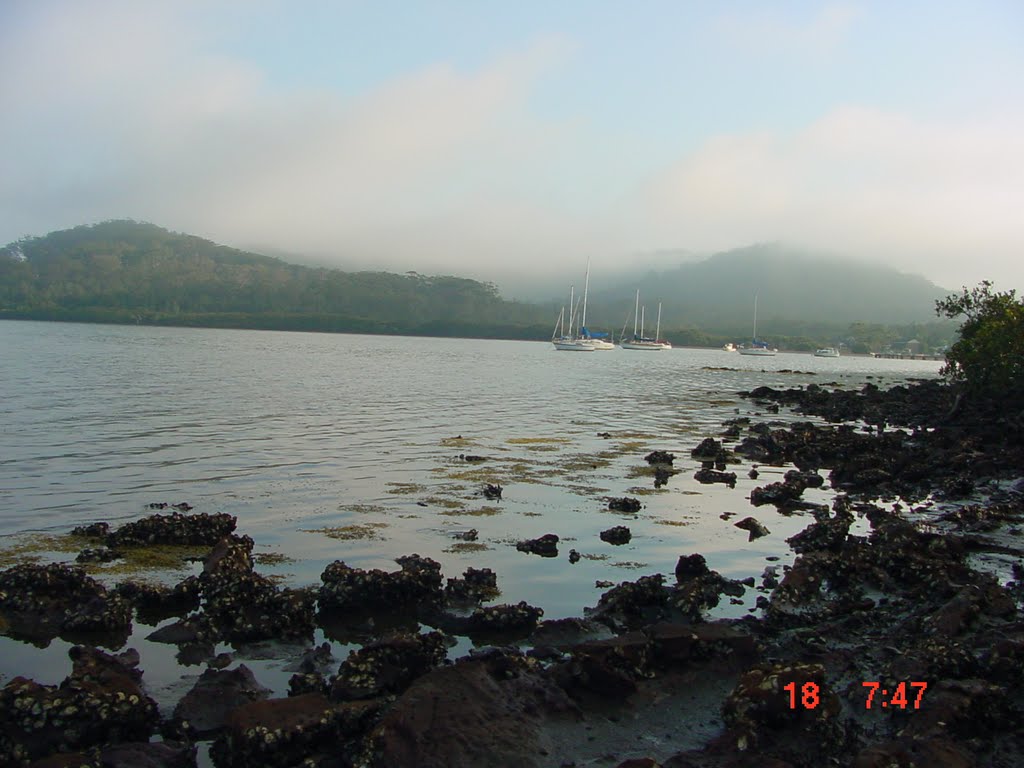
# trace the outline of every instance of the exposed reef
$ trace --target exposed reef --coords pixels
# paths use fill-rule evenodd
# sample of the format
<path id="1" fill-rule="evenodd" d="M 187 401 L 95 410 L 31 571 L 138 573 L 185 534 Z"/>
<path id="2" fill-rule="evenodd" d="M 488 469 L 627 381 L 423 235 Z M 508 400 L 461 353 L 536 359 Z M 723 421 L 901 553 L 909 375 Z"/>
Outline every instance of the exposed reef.
<path id="1" fill-rule="evenodd" d="M 607 585 L 580 617 L 543 621 L 543 610 L 524 601 L 498 603 L 498 575 L 484 567 L 445 579 L 440 563 L 414 553 L 398 558 L 396 570 L 360 569 L 337 560 L 323 569 L 318 586 L 285 590 L 255 569 L 252 538 L 239 534 L 232 516 L 191 513 L 154 514 L 115 529 L 102 522 L 74 530 L 87 543 L 76 563 L 20 564 L 0 572 L 0 633 L 42 645 L 59 636 L 71 641 L 72 672 L 54 686 L 15 676 L 0 688 L 0 764 L 15 766 L 195 766 L 197 740 L 207 740 L 215 765 L 392 768 L 609 765 L 625 768 L 867 768 L 927 766 L 994 768 L 1024 764 L 1024 621 L 1020 615 L 1024 592 L 1024 487 L 1011 483 L 1024 466 L 1020 411 L 999 415 L 995 404 L 965 401 L 940 383 L 926 382 L 885 391 L 869 385 L 859 392 L 831 392 L 819 386 L 780 391 L 764 387 L 747 394 L 756 401 L 825 419 L 777 425 L 736 418 L 725 425 L 724 442 L 708 437 L 691 450 L 707 482 L 736 483 L 724 467 L 741 461 L 794 466 L 780 480 L 752 489 L 750 504 L 807 520 L 805 527 L 786 539 L 796 558 L 739 581 L 713 571 L 701 553 L 682 551 L 672 571 Z M 148 639 L 178 646 L 179 659 L 206 667 L 169 711 L 159 712 L 134 649 L 108 654 L 90 636 L 122 648 L 135 622 L 159 626 Z M 201 570 L 164 587 L 127 579 L 110 588 L 85 572 L 84 566 L 142 546 L 201 547 Z M 250 668 L 217 651 L 266 640 L 293 643 L 299 648 L 285 695 L 274 695 Z M 753 593 L 757 603 L 742 619 L 710 619 L 716 605 Z M 524 552 L 557 555 L 557 534 L 518 542 Z M 340 660 L 313 639 L 320 632 L 355 646 Z M 617 525 L 598 534 L 611 545 L 630 541 L 628 527 Z M 641 505 L 629 497 L 608 499 L 609 509 L 636 514 Z M 764 524 L 751 516 L 736 523 L 754 538 L 769 534 Z M 979 554 L 1001 558 L 999 573 L 980 568 Z M 466 656 L 451 658 L 461 636 L 476 646 Z M 645 458 L 667 468 L 676 457 L 655 451 Z"/>

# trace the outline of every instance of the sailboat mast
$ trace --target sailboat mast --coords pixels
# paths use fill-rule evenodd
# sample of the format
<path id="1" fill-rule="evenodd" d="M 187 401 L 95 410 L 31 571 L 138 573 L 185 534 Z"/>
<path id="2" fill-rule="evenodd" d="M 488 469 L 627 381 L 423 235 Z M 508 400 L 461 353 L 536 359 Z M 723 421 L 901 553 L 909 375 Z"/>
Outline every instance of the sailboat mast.
<path id="1" fill-rule="evenodd" d="M 660 325 L 662 305 L 659 301 L 658 310 L 658 315 L 655 340 L 660 340 Z"/>
<path id="2" fill-rule="evenodd" d="M 571 286 L 570 291 L 570 304 L 569 327 L 569 336 L 572 337 L 573 335 L 573 322 L 575 310 L 574 299 L 574 286 Z"/>
<path id="3" fill-rule="evenodd" d="M 757 309 L 758 296 L 759 295 L 755 294 L 754 308 L 753 323 L 753 339 L 755 342 L 757 337 L 756 334 Z"/>
<path id="4" fill-rule="evenodd" d="M 641 309 L 640 324 L 640 338 L 643 339 L 644 337 L 644 321 L 645 307 Z"/>
<path id="5" fill-rule="evenodd" d="M 581 324 L 582 329 L 586 327 L 586 317 L 587 301 L 589 285 L 590 259 L 588 259 L 585 282 L 585 287 L 583 301 L 583 306 Z"/>
<path id="6" fill-rule="evenodd" d="M 634 320 L 634 339 L 637 335 L 638 322 L 639 314 L 639 289 L 637 289 L 636 296 L 636 302 Z"/>

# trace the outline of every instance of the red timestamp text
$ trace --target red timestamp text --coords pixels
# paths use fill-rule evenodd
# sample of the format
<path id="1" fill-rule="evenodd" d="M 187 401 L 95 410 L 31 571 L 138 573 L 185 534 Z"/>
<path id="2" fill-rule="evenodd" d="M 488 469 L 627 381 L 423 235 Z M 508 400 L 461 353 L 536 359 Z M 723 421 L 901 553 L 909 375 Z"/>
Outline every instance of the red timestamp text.
<path id="1" fill-rule="evenodd" d="M 864 681 L 861 686 L 869 688 L 865 706 L 870 710 L 875 706 L 882 709 L 891 708 L 907 709 L 909 705 L 914 709 L 920 709 L 921 704 L 924 693 L 928 686 L 927 682 L 912 681 L 899 683 L 891 690 L 882 687 L 881 683 L 877 681 Z M 908 685 L 911 690 L 908 697 Z"/>

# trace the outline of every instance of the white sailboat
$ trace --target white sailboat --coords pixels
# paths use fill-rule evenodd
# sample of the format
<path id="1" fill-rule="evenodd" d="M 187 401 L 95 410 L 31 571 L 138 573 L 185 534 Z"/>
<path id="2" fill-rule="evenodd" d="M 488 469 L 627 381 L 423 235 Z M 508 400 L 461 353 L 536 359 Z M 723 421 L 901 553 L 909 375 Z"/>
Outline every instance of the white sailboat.
<path id="1" fill-rule="evenodd" d="M 661 303 L 659 303 L 657 328 L 654 338 L 645 337 L 643 327 L 643 312 L 639 304 L 639 290 L 637 290 L 636 299 L 633 339 L 625 339 L 625 329 L 623 329 L 623 337 L 620 343 L 623 349 L 650 351 L 658 351 L 671 348 L 671 344 L 659 338 L 660 334 Z M 639 332 L 638 329 L 638 319 L 639 321 Z"/>
<path id="2" fill-rule="evenodd" d="M 552 338 L 552 342 L 556 350 L 563 351 L 595 351 L 596 347 L 589 341 L 573 334 L 573 323 L 575 318 L 574 291 L 574 286 L 570 288 L 570 309 L 568 333 L 566 333 L 563 325 L 565 308 L 563 306 Z"/>
<path id="3" fill-rule="evenodd" d="M 756 332 L 757 318 L 757 296 L 755 293 L 753 331 L 751 345 L 740 347 L 738 351 L 741 355 L 760 356 L 775 356 L 778 350 L 770 347 L 767 343 L 762 341 L 758 341 Z"/>
<path id="4" fill-rule="evenodd" d="M 596 336 L 587 328 L 586 319 L 587 303 L 589 287 L 590 262 L 588 258 L 581 319 L 579 331 L 579 339 L 592 345 L 595 350 L 604 351 L 615 349 L 615 345 L 604 338 L 607 334 L 600 334 Z"/>

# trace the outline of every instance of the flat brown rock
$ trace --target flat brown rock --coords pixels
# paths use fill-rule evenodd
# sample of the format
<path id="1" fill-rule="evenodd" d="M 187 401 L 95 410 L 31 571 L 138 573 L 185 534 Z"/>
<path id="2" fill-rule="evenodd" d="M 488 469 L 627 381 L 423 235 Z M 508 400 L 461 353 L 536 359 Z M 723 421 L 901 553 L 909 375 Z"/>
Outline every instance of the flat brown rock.
<path id="1" fill-rule="evenodd" d="M 451 666 L 434 670 L 415 681 L 387 713 L 373 735 L 376 748 L 374 766 L 392 768 L 477 768 L 484 765 L 494 768 L 528 768 L 543 765 L 547 746 L 541 726 L 548 717 L 560 713 L 576 713 L 576 708 L 562 691 L 545 678 L 532 672 L 522 660 L 499 660 L 464 660 Z"/>

